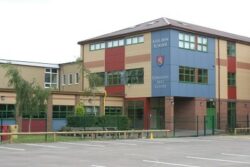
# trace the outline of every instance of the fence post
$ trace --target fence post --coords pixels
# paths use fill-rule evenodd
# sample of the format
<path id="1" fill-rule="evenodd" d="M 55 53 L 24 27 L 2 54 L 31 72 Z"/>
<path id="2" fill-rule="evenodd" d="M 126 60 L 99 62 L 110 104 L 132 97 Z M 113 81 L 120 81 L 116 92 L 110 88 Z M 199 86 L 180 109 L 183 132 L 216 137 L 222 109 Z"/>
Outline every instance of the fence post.
<path id="1" fill-rule="evenodd" d="M 216 134 L 215 133 L 215 116 L 212 116 L 212 135 Z"/>
<path id="2" fill-rule="evenodd" d="M 196 121 L 197 133 L 197 138 L 199 135 L 199 125 L 198 127 L 199 121 L 199 117 L 198 115 Z"/>
<path id="3" fill-rule="evenodd" d="M 204 123 L 203 121 L 204 125 L 204 136 L 206 136 L 206 116 L 204 116 Z"/>
<path id="4" fill-rule="evenodd" d="M 247 115 L 247 126 L 249 129 L 249 115 Z"/>
<path id="5" fill-rule="evenodd" d="M 45 120 L 46 118 L 45 123 L 45 128 L 46 132 L 47 132 L 48 132 L 47 122 L 48 124 L 47 116 L 47 112 L 46 115 Z M 46 133 L 45 135 L 45 142 L 47 142 L 48 136 L 48 134 Z"/>
<path id="6" fill-rule="evenodd" d="M 173 124 L 173 137 L 175 137 L 175 133 L 176 129 L 175 130 L 176 124 L 175 126 L 176 122 L 175 117 L 174 115 Z"/>

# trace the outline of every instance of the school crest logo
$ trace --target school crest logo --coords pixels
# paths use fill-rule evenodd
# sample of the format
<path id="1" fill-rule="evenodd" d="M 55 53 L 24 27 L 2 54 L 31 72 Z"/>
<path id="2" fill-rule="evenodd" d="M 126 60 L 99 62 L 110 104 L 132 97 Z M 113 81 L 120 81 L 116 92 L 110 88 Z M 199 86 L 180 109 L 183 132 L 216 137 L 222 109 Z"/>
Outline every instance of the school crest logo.
<path id="1" fill-rule="evenodd" d="M 164 65 L 164 59 L 165 57 L 161 55 L 159 55 L 158 57 L 157 55 L 156 62 L 159 67 L 160 67 Z"/>

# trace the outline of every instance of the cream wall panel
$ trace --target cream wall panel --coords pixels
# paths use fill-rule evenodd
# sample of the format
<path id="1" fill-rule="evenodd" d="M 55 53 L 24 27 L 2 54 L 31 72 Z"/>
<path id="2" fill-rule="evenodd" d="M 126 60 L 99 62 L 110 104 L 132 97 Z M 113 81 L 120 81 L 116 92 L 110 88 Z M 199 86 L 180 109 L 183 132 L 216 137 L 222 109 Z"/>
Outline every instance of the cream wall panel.
<path id="1" fill-rule="evenodd" d="M 228 86 L 227 81 L 227 67 L 223 66 L 221 66 L 220 69 L 220 98 L 223 99 L 227 99 L 228 97 L 228 88 L 227 84 Z M 216 66 L 216 98 L 219 98 L 219 91 L 218 93 L 219 89 L 218 74 L 218 66 Z"/>
<path id="2" fill-rule="evenodd" d="M 220 59 L 227 59 L 227 41 L 219 39 L 221 40 L 219 40 L 220 54 Z M 216 40 L 216 48 L 215 46 L 216 50 L 216 58 L 218 58 L 218 40 Z"/>
<path id="3" fill-rule="evenodd" d="M 51 96 L 53 97 L 53 105 L 75 105 L 75 96 L 73 95 L 55 95 Z"/>
<path id="4" fill-rule="evenodd" d="M 250 100 L 250 72 L 249 70 L 241 69 L 237 69 L 236 79 L 237 93 L 237 99 L 244 100 Z"/>
<path id="5" fill-rule="evenodd" d="M 114 106 L 123 107 L 124 106 L 124 102 L 123 98 L 111 97 L 107 97 L 105 103 L 106 106 Z"/>
<path id="6" fill-rule="evenodd" d="M 126 57 L 138 55 L 150 54 L 151 52 L 151 33 L 145 33 L 144 36 L 144 43 L 132 45 L 126 45 L 125 48 L 125 55 Z"/>
<path id="7" fill-rule="evenodd" d="M 23 78 L 28 81 L 31 82 L 34 80 L 42 87 L 44 87 L 44 80 L 45 72 L 45 68 L 40 67 L 26 66 L 14 65 L 18 70 Z M 8 80 L 9 80 L 6 76 L 5 78 L 6 70 L 7 69 L 1 68 L 0 69 L 0 78 L 2 78 L 1 82 L 0 83 L 0 88 L 9 88 L 8 84 Z"/>
<path id="8" fill-rule="evenodd" d="M 80 103 L 81 101 L 84 105 L 85 106 L 99 106 L 100 104 L 100 97 L 94 96 L 96 97 L 92 96 L 85 97 L 87 96 L 83 97 L 80 98 Z"/>
<path id="9" fill-rule="evenodd" d="M 16 102 L 16 97 L 15 93 L 0 92 L 0 97 L 3 97 L 1 98 L 0 99 L 0 104 L 15 104 Z"/>
<path id="10" fill-rule="evenodd" d="M 248 45 L 241 44 L 237 43 L 236 46 L 236 58 L 238 62 L 249 63 L 250 63 L 250 46 Z"/>
<path id="11" fill-rule="evenodd" d="M 89 51 L 89 44 L 85 44 L 84 47 L 84 51 L 83 58 L 84 62 L 90 62 L 104 60 L 105 58 L 105 49 L 92 51 Z"/>
<path id="12" fill-rule="evenodd" d="M 151 95 L 151 63 L 149 62 L 142 62 L 140 63 L 126 64 L 126 69 L 143 68 L 144 68 L 144 84 L 133 84 L 127 85 L 125 86 L 125 90 L 126 98 L 137 97 L 150 97 Z"/>

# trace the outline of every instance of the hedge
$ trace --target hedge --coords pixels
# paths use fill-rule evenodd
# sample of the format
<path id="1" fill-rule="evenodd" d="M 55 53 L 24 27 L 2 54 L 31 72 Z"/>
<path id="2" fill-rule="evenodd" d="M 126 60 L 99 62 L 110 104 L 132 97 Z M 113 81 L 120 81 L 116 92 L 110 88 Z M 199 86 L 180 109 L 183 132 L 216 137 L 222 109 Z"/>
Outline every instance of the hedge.
<path id="1" fill-rule="evenodd" d="M 67 119 L 67 126 L 70 127 L 117 127 L 118 130 L 127 130 L 129 127 L 129 121 L 127 117 L 125 116 L 68 116 Z"/>

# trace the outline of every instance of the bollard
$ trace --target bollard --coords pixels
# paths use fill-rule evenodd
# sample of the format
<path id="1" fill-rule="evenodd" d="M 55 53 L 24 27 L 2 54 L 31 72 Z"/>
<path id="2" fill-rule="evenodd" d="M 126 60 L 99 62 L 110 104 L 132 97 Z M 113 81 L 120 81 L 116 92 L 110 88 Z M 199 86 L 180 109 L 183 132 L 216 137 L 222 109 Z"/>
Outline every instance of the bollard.
<path id="1" fill-rule="evenodd" d="M 155 138 L 154 137 L 153 132 L 150 133 L 150 138 L 151 140 Z"/>

